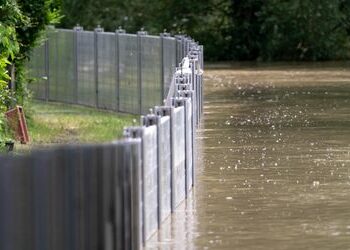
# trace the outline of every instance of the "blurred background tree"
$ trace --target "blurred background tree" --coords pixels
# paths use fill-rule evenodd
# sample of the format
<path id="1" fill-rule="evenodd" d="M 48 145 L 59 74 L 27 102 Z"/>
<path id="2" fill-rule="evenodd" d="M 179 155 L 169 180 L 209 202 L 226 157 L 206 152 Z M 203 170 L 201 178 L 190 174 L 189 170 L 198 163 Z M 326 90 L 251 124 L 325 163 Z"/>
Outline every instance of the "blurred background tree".
<path id="1" fill-rule="evenodd" d="M 349 58 L 350 12 L 350 0 L 292 0 L 201 0 L 197 1 L 181 0 L 132 0 L 128 1 L 120 0 L 58 0 L 62 8 L 63 20 L 59 26 L 65 28 L 71 28 L 76 24 L 80 24 L 86 29 L 92 29 L 99 24 L 108 31 L 113 31 L 120 25 L 129 32 L 134 32 L 143 27 L 151 33 L 158 33 L 164 30 L 174 33 L 186 33 L 205 45 L 206 59 L 217 60 L 324 60 Z"/>

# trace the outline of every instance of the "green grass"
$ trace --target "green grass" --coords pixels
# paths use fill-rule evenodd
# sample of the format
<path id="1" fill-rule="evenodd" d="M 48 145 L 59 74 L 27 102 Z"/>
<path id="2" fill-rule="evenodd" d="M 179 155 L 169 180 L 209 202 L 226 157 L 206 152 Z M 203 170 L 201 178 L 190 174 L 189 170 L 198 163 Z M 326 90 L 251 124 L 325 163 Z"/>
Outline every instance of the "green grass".
<path id="1" fill-rule="evenodd" d="M 19 148 L 20 151 L 37 147 L 47 146 L 48 144 L 95 143 L 106 142 L 121 138 L 124 127 L 132 125 L 134 120 L 138 120 L 138 116 L 98 110 L 91 108 L 57 103 L 33 101 L 29 104 L 30 110 L 27 110 L 27 123 L 31 142 L 27 145 L 20 145 Z"/>

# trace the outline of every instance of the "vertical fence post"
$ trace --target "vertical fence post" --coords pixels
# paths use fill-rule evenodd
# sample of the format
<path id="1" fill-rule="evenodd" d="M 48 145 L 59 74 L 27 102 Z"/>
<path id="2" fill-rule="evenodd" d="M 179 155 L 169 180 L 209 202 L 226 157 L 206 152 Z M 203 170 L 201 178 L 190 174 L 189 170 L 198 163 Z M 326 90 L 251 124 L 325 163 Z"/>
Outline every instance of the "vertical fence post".
<path id="1" fill-rule="evenodd" d="M 120 34 L 125 34 L 125 30 L 120 27 L 114 32 L 116 33 L 115 37 L 116 37 L 115 57 L 115 61 L 116 79 L 116 94 L 115 92 L 116 98 L 116 111 L 121 111 L 119 110 L 120 104 L 120 48 L 119 44 L 120 40 Z"/>
<path id="2" fill-rule="evenodd" d="M 142 114 L 143 106 L 143 99 L 142 101 L 143 96 L 143 92 L 142 85 L 143 87 L 142 76 L 142 37 L 147 35 L 148 33 L 142 29 L 139 31 L 137 33 L 137 65 L 138 79 L 139 97 L 139 113 Z"/>
<path id="3" fill-rule="evenodd" d="M 98 90 L 99 75 L 98 54 L 98 33 L 100 33 L 104 31 L 103 28 L 99 27 L 101 26 L 99 24 L 98 27 L 94 29 L 94 66 L 95 84 L 95 103 L 97 108 L 99 108 L 99 88 Z"/>
<path id="4" fill-rule="evenodd" d="M 74 62 L 74 95 L 75 103 L 77 104 L 79 103 L 78 96 L 78 45 L 79 47 L 78 38 L 78 32 L 83 30 L 83 27 L 82 27 L 78 25 L 74 27 L 74 40 L 73 44 Z"/>

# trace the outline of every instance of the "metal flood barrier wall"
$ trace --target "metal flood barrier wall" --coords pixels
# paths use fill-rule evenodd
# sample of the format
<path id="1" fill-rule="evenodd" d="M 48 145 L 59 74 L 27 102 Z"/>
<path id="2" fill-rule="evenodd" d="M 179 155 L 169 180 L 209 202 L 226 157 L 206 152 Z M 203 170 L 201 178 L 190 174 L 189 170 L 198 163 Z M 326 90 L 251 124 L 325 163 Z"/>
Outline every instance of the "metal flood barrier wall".
<path id="1" fill-rule="evenodd" d="M 181 61 L 185 54 L 185 46 L 182 44 L 188 41 L 182 36 L 175 38 L 166 33 L 155 36 L 148 35 L 147 32 L 141 31 L 136 34 L 126 34 L 124 30 L 118 29 L 114 32 L 104 32 L 102 28 L 97 28 L 93 31 L 86 31 L 81 27 L 76 27 L 72 30 L 60 29 L 49 29 L 48 38 L 44 44 L 33 51 L 28 66 L 30 75 L 34 80 L 29 86 L 33 93 L 34 98 L 49 101 L 55 101 L 82 105 L 135 114 L 146 114 L 150 108 L 156 105 L 161 105 L 167 94 L 175 68 Z"/>
<path id="2" fill-rule="evenodd" d="M 60 250 L 101 249 L 105 250 L 120 249 L 141 249 L 169 216 L 189 195 L 195 182 L 195 133 L 202 114 L 202 101 L 203 48 L 191 39 L 186 37 L 176 37 L 176 45 L 181 38 L 181 43 L 186 45 L 181 53 L 185 55 L 172 75 L 164 106 L 155 106 L 141 117 L 139 126 L 125 128 L 124 139 L 101 145 L 69 145 L 43 151 L 38 151 L 25 156 L 0 156 L 0 250 Z M 84 61 L 76 68 L 80 83 L 81 79 L 91 80 L 95 76 L 112 79 L 111 68 L 106 64 L 105 71 L 99 70 L 99 74 L 90 63 L 96 51 L 92 50 L 83 54 L 85 59 L 79 56 L 71 63 L 76 65 L 79 60 Z M 135 68 L 128 68 L 134 59 L 135 44 L 127 41 L 135 36 L 121 34 L 126 40 L 124 45 L 126 49 L 122 52 L 118 60 L 125 57 L 123 68 L 119 83 L 128 86 L 122 91 L 135 91 L 126 83 L 134 78 Z M 90 99 L 85 87 L 77 85 L 67 89 L 55 83 L 54 88 L 50 88 L 51 93 L 67 93 L 66 99 L 68 103 L 78 96 L 81 103 L 88 105 L 95 102 L 101 105 L 109 105 L 108 99 Z M 49 72 L 66 79 L 75 75 L 63 74 L 64 62 L 56 63 L 57 71 Z M 106 84 L 93 87 L 104 89 L 104 95 L 110 95 L 116 85 L 110 84 L 106 79 Z M 92 43 L 93 33 L 80 33 L 75 39 L 86 39 L 86 46 Z M 134 103 L 121 99 L 117 101 L 125 107 L 133 107 Z M 157 74 L 161 72 L 154 66 L 145 66 L 145 70 Z M 109 54 L 99 52 L 98 58 L 108 57 L 110 61 L 117 60 Z M 107 48 L 113 34 L 104 37 L 102 42 Z M 56 60 L 70 60 L 71 55 L 63 53 Z M 148 46 L 158 49 L 159 44 L 153 42 L 151 37 Z M 62 37 L 74 35 L 74 32 L 63 33 Z M 152 58 L 152 51 L 148 51 L 146 57 Z M 66 38 L 60 38 L 56 42 L 63 42 Z M 149 91 L 155 90 L 155 86 L 150 87 Z M 86 85 L 93 86 L 93 80 Z"/>
<path id="3" fill-rule="evenodd" d="M 105 145 L 77 146 L 78 147 L 68 146 L 49 151 L 41 151 L 28 156 L 12 158 L 1 158 L 0 177 L 0 249 L 4 250 L 73 249 L 137 249 L 140 244 L 139 221 L 139 189 L 141 155 L 140 140 L 126 140 L 121 142 Z"/>

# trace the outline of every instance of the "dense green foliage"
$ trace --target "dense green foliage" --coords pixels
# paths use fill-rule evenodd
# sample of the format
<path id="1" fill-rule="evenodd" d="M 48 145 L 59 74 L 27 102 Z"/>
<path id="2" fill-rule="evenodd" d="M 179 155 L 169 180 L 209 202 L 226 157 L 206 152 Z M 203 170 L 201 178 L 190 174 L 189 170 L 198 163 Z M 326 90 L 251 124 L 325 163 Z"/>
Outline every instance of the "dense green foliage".
<path id="1" fill-rule="evenodd" d="M 29 58 L 32 49 L 43 41 L 47 25 L 57 23 L 59 19 L 59 13 L 54 4 L 54 0 L 17 0 L 18 5 L 23 15 L 27 18 L 28 23 L 16 26 L 17 39 L 20 44 L 20 48 L 14 60 L 16 68 L 16 97 L 17 103 L 23 105 L 24 101 L 28 94 L 26 85 L 27 83 L 27 78 L 25 68 L 26 63 Z"/>
<path id="2" fill-rule="evenodd" d="M 25 69 L 25 64 L 29 58 L 31 49 L 35 47 L 40 42 L 47 25 L 58 20 L 58 13 L 53 4 L 53 0 L 0 0 L 0 149 L 2 143 L 10 136 L 7 132 L 6 123 L 3 115 L 6 110 L 15 104 L 19 104 L 23 105 L 25 99 L 27 95 L 26 83 L 27 81 Z M 10 75 L 8 70 L 13 67 L 15 68 L 15 86 L 9 90 Z"/>
<path id="3" fill-rule="evenodd" d="M 171 32 L 176 33 L 182 32 L 190 35 L 205 45 L 206 57 L 213 60 L 321 60 L 349 58 L 350 12 L 350 0 L 295 0 L 291 1 L 285 0 L 201 0 L 197 1 L 177 0 L 132 0 L 128 1 L 118 0 L 60 0 L 64 17 L 60 27 L 71 28 L 77 23 L 91 30 L 99 24 L 109 31 L 115 30 L 118 26 L 122 26 L 129 32 L 134 32 L 143 27 L 151 33 L 158 33 L 166 29 Z"/>
<path id="4" fill-rule="evenodd" d="M 1 113 L 5 111 L 9 103 L 10 97 L 11 99 L 11 94 L 8 88 L 8 81 L 10 80 L 9 69 L 11 62 L 15 59 L 15 55 L 19 52 L 19 43 L 17 40 L 17 36 L 15 28 L 17 24 L 24 22 L 24 18 L 21 13 L 18 7 L 14 1 L 3 1 L 0 6 L 0 111 Z"/>
<path id="5" fill-rule="evenodd" d="M 4 113 L 7 109 L 13 99 L 13 95 L 8 87 L 8 83 L 10 80 L 9 69 L 16 55 L 19 51 L 19 44 L 17 40 L 16 29 L 15 31 L 16 25 L 26 22 L 20 11 L 15 1 L 7 1 L 2 0 L 0 3 L 0 152 L 4 146 L 4 143 L 10 139 L 11 135 L 8 131 L 5 120 Z"/>

